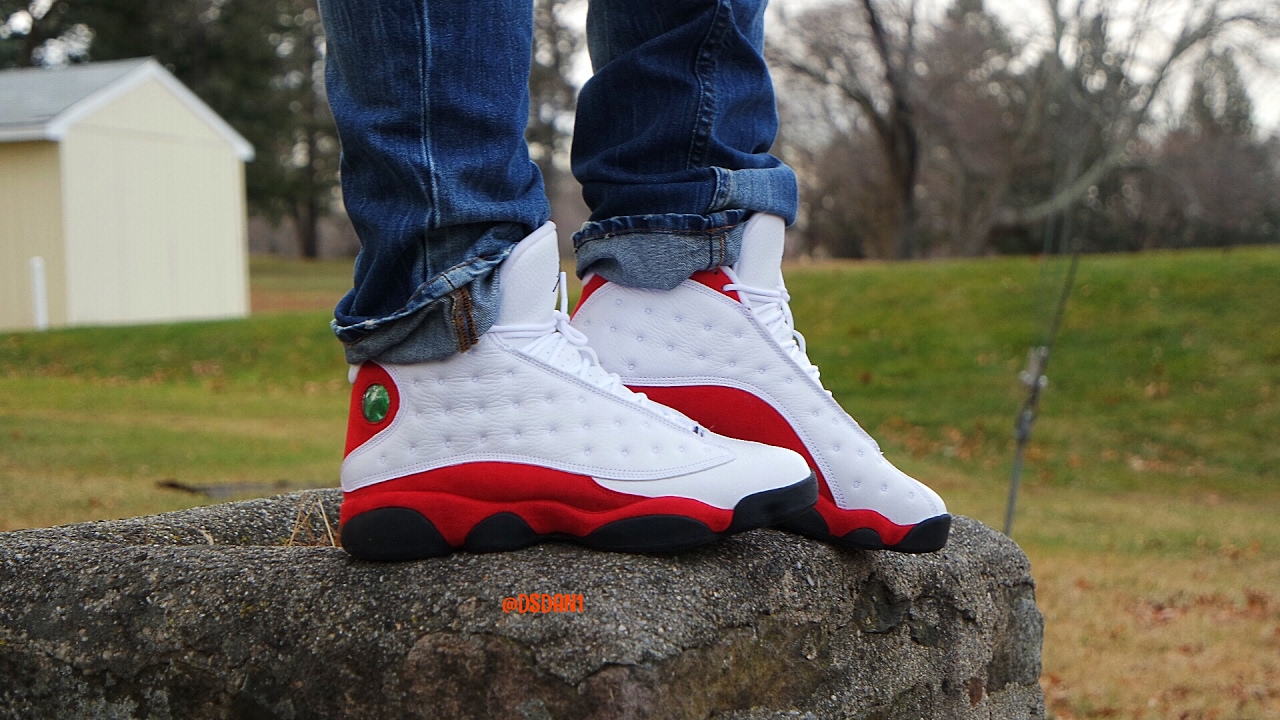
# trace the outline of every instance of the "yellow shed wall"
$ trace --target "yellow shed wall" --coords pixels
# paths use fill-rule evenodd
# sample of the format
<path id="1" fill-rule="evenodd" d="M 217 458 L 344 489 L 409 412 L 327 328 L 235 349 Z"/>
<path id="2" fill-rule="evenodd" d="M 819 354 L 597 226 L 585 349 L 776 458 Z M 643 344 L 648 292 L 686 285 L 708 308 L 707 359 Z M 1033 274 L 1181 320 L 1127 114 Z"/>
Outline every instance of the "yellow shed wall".
<path id="1" fill-rule="evenodd" d="M 67 323 L 67 287 L 65 282 L 62 201 L 59 173 L 59 147 L 53 142 L 0 143 L 0 329 L 22 329 L 34 327 L 34 305 L 30 258 L 37 255 L 44 258 L 49 319 L 51 327 Z"/>
<path id="2" fill-rule="evenodd" d="M 243 166 L 231 147 L 155 80 L 148 81 L 72 126 L 61 144 L 67 243 L 68 318 L 73 325 L 147 322 L 245 316 L 248 312 L 247 243 Z"/>

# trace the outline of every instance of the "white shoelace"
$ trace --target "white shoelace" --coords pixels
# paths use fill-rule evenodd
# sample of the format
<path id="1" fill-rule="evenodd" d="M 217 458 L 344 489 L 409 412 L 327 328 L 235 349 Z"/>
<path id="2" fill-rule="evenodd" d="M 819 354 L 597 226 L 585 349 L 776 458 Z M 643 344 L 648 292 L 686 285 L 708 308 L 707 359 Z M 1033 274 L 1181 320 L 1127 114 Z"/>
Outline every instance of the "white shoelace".
<path id="1" fill-rule="evenodd" d="M 725 267 L 723 270 L 732 282 L 724 285 L 723 290 L 738 292 L 756 317 L 775 340 L 796 363 L 805 372 L 821 387 L 820 371 L 807 357 L 806 342 L 803 335 L 795 330 L 793 316 L 789 306 L 790 297 L 784 286 L 780 285 L 774 290 L 742 284 L 731 268 Z"/>
<path id="2" fill-rule="evenodd" d="M 593 349 L 588 346 L 588 336 L 571 326 L 568 310 L 567 275 L 561 271 L 559 283 L 559 308 L 553 311 L 552 321 L 538 324 L 493 325 L 488 332 L 506 340 L 532 340 L 517 349 L 523 353 L 594 385 L 619 398 L 654 411 L 683 427 L 701 434 L 701 428 L 686 416 L 661 404 L 649 400 L 645 394 L 633 392 L 623 384 L 618 374 L 605 371 Z"/>

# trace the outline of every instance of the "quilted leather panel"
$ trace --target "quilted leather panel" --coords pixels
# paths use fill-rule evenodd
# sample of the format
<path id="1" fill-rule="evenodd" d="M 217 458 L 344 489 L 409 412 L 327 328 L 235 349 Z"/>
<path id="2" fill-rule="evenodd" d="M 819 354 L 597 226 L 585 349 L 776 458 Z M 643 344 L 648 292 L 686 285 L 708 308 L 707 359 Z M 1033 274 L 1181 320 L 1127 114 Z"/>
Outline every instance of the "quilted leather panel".
<path id="1" fill-rule="evenodd" d="M 643 392 L 643 386 L 721 385 L 746 390 L 760 397 L 783 415 L 808 448 L 838 507 L 846 509 L 870 508 L 897 524 L 912 524 L 946 512 L 945 504 L 932 490 L 901 472 L 883 457 L 877 444 L 842 408 L 777 345 L 749 308 L 700 283 L 687 281 L 670 292 L 640 290 L 607 283 L 595 291 L 576 311 L 573 325 L 586 334 L 605 368 L 621 375 L 625 383 Z"/>
<path id="2" fill-rule="evenodd" d="M 733 461 L 734 453 L 726 447 L 677 426 L 657 413 L 629 403 L 587 383 L 531 359 L 488 335 L 469 351 L 440 362 L 385 367 L 399 390 L 402 406 L 390 426 L 348 455 L 341 468 L 342 487 L 348 492 L 389 479 L 461 463 L 491 461 L 532 464 L 607 480 L 628 481 L 650 480 L 706 470 Z"/>

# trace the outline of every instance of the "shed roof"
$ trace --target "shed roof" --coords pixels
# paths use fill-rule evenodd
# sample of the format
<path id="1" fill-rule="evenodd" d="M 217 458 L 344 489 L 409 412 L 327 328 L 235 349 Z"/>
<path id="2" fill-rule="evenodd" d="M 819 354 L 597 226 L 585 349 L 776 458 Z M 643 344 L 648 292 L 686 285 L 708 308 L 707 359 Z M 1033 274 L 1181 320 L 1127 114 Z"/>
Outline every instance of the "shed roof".
<path id="1" fill-rule="evenodd" d="M 111 102 L 148 79 L 156 79 L 212 129 L 228 141 L 243 161 L 253 160 L 253 146 L 162 66 L 150 57 L 124 60 L 88 63 L 56 68 L 34 68 L 0 71 L 0 142 L 40 140 L 60 141 L 76 121 Z"/>

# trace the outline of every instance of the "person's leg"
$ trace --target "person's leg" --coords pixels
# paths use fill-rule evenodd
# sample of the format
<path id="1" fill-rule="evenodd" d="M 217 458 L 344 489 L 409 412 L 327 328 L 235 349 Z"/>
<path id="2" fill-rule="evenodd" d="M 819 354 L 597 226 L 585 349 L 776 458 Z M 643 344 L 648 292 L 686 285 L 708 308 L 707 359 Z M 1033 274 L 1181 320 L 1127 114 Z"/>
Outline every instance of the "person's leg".
<path id="1" fill-rule="evenodd" d="M 342 139 L 344 196 L 363 243 L 354 289 L 338 306 L 335 325 L 354 367 L 346 447 L 340 478 L 344 496 L 339 523 L 343 547 L 359 559 L 398 560 L 440 555 L 456 550 L 512 550 L 545 538 L 573 539 L 594 548 L 628 551 L 675 550 L 780 521 L 812 506 L 818 487 L 802 457 L 787 450 L 715 436 L 683 416 L 629 391 L 607 373 L 555 303 L 562 280 L 556 239 L 539 178 L 524 146 L 532 14 L 531 0 L 324 0 L 321 7 L 330 36 L 330 95 Z"/>
<path id="2" fill-rule="evenodd" d="M 373 359 L 401 363 L 441 359 L 472 346 L 494 321 L 497 298 L 496 268 L 516 242 L 545 223 L 550 213 L 538 168 L 530 161 L 523 134 L 528 118 L 528 78 L 532 37 L 531 0 L 418 0 L 319 0 L 327 35 L 326 87 L 342 144 L 342 185 L 346 208 L 361 241 L 353 288 L 338 304 L 333 325 L 351 364 Z"/>
<path id="3" fill-rule="evenodd" d="M 594 274 L 631 287 L 671 289 L 697 271 L 735 263 L 741 239 L 741 224 L 752 211 L 769 212 L 793 222 L 798 206 L 797 182 L 791 169 L 768 153 L 777 130 L 777 116 L 770 77 L 763 56 L 765 0 L 671 0 L 653 4 L 630 0 L 591 0 L 587 20 L 589 48 L 595 73 L 580 93 L 574 136 L 572 166 L 593 216 L 574 238 L 580 276 Z"/>

